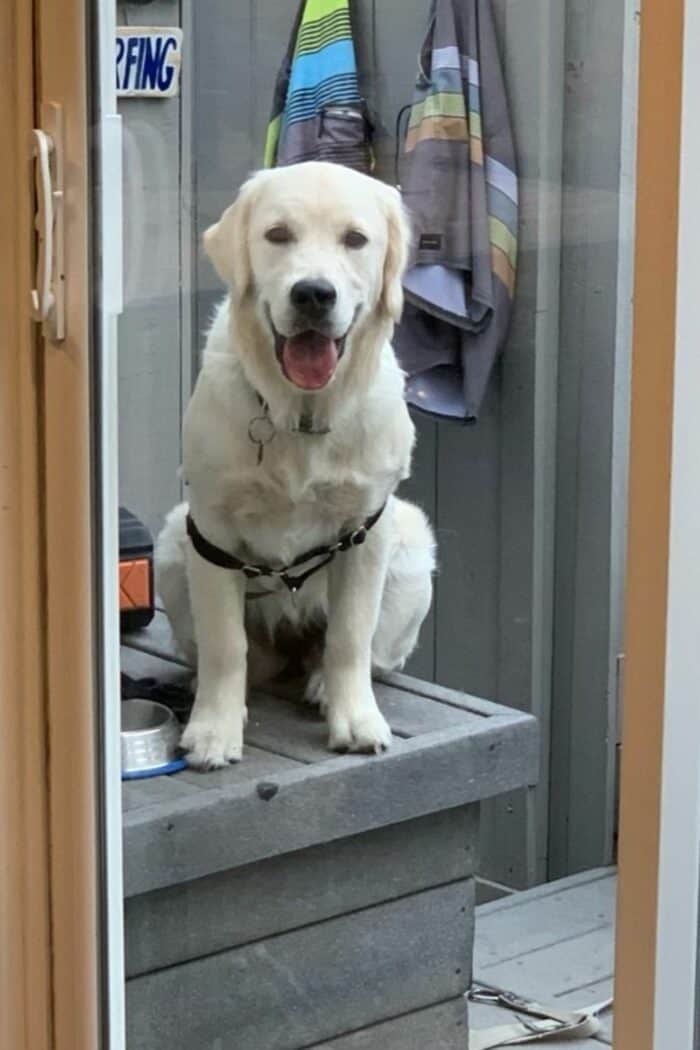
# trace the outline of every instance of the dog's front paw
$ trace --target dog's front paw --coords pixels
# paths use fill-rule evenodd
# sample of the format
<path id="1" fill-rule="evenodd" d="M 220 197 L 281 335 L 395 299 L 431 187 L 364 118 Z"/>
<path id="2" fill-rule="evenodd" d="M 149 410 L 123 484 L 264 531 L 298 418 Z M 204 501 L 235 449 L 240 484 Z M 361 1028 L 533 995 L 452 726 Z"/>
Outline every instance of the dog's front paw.
<path id="1" fill-rule="evenodd" d="M 225 719 L 199 719 L 193 717 L 182 735 L 180 746 L 187 752 L 186 757 L 188 763 L 191 767 L 204 771 L 216 769 L 241 760 L 243 745 L 243 720 L 232 717 Z"/>
<path id="2" fill-rule="evenodd" d="M 372 697 L 371 702 L 355 706 L 336 706 L 329 704 L 327 709 L 329 728 L 329 746 L 331 750 L 379 754 L 390 747 L 392 737 L 390 728 Z"/>

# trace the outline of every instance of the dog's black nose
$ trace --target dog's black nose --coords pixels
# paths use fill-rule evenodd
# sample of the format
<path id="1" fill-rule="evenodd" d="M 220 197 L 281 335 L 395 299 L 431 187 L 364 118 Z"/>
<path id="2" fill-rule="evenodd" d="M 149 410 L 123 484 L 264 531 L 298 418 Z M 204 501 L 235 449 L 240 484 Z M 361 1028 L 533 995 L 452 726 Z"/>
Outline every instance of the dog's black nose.
<path id="1" fill-rule="evenodd" d="M 305 279 L 297 281 L 292 287 L 290 294 L 291 300 L 294 306 L 303 311 L 317 313 L 322 313 L 330 309 L 335 303 L 337 299 L 337 292 L 333 285 L 325 279 Z"/>

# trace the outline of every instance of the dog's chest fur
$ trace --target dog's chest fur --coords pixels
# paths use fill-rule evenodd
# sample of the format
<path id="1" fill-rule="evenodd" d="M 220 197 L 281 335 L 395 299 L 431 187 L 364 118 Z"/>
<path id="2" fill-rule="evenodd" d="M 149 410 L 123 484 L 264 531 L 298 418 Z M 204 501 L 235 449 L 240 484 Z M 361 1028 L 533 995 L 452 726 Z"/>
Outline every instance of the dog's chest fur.
<path id="1" fill-rule="evenodd" d="M 380 507 L 408 473 L 414 431 L 401 397 L 369 399 L 335 420 L 328 434 L 302 434 L 279 428 L 264 447 L 260 462 L 257 447 L 249 437 L 249 422 L 259 410 L 239 371 L 209 368 L 203 372 L 190 407 L 185 429 L 185 474 L 190 487 L 190 499 L 198 525 L 214 542 L 255 561 L 286 563 L 316 545 L 332 542 L 342 531 L 357 524 Z"/>
<path id="2" fill-rule="evenodd" d="M 399 482 L 399 468 L 366 471 L 342 466 L 338 456 L 328 452 L 320 446 L 334 440 L 329 436 L 318 437 L 277 435 L 277 447 L 266 449 L 262 463 L 258 465 L 255 450 L 243 450 L 242 459 L 254 463 L 252 467 L 241 461 L 230 470 L 210 479 L 212 508 L 231 525 L 251 556 L 285 562 L 315 545 L 332 541 L 344 529 L 356 524 L 380 507 Z M 292 443 L 303 443 L 305 447 L 296 449 L 287 447 Z"/>

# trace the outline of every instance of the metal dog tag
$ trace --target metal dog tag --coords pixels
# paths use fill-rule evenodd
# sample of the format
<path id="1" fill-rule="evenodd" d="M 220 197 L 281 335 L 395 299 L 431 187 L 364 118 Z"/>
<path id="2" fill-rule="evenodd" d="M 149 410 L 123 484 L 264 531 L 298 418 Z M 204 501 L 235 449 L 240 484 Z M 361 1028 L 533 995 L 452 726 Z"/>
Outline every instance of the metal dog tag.
<path id="1" fill-rule="evenodd" d="M 258 466 L 262 462 L 265 445 L 269 443 L 275 436 L 276 432 L 274 424 L 267 414 L 251 418 L 249 423 L 248 432 L 249 439 L 253 444 L 258 446 Z"/>

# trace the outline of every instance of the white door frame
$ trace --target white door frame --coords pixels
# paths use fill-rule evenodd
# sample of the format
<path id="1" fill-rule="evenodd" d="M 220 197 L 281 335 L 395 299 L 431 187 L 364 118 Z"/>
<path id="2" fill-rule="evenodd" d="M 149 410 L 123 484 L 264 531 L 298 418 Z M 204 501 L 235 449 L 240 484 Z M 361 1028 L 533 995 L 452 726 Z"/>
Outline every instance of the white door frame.
<path id="1" fill-rule="evenodd" d="M 91 30 L 97 41 L 97 66 L 92 69 L 91 98 L 97 131 L 98 155 L 92 188 L 93 269 L 93 306 L 97 339 L 95 350 L 99 370 L 96 393 L 98 434 L 96 440 L 99 480 L 96 496 L 98 506 L 100 561 L 98 576 L 101 593 L 97 596 L 101 610 L 100 665 L 101 711 L 102 815 L 104 862 L 103 900 L 105 963 L 104 991 L 108 1000 L 104 1007 L 106 1050 L 125 1050 L 125 992 L 120 717 L 120 660 L 119 585 L 118 341 L 117 320 L 122 310 L 123 260 L 123 191 L 121 118 L 117 113 L 115 66 L 116 6 L 112 0 L 100 0 Z"/>

